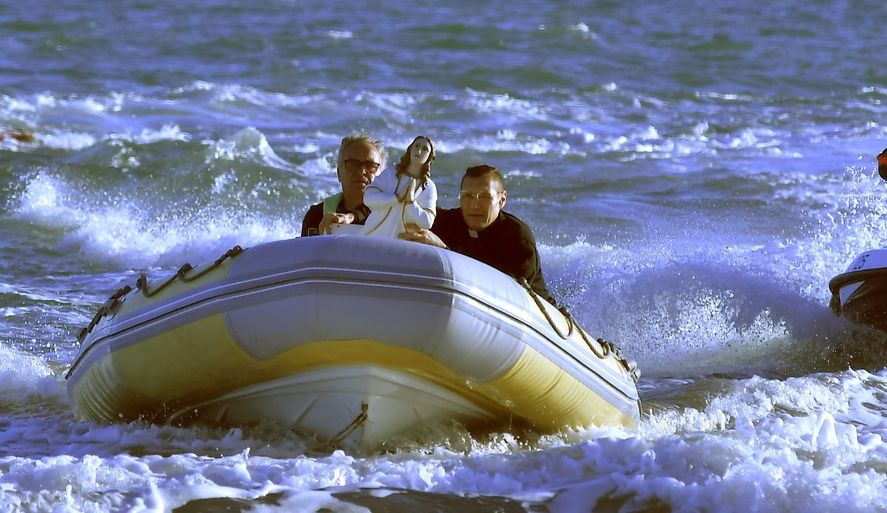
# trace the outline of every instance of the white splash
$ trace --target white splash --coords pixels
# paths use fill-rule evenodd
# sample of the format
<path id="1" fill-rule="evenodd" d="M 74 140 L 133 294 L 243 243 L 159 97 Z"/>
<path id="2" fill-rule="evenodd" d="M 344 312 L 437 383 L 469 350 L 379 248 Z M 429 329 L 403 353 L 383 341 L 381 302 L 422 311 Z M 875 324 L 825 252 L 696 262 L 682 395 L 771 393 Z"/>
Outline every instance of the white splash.
<path id="1" fill-rule="evenodd" d="M 82 201 L 78 194 L 69 192 L 68 183 L 46 174 L 38 174 L 29 181 L 15 210 L 15 217 L 29 220 L 51 227 L 63 227 L 68 232 L 60 244 L 64 249 L 80 252 L 92 260 L 100 262 L 115 262 L 124 268 L 143 268 L 160 265 L 180 265 L 185 260 L 195 263 L 212 260 L 234 245 L 248 246 L 270 241 L 290 238 L 296 235 L 295 221 L 286 217 L 285 213 L 278 219 L 270 219 L 244 212 L 234 214 L 218 212 L 216 207 L 209 206 L 190 213 L 187 219 L 164 220 L 143 213 L 150 210 L 135 202 L 94 204 Z M 224 176 L 217 185 L 223 188 Z"/>
<path id="2" fill-rule="evenodd" d="M 254 160 L 269 166 L 294 172 L 295 167 L 291 164 L 278 156 L 262 133 L 253 127 L 247 127 L 234 134 L 231 139 L 211 140 L 204 140 L 203 144 L 209 148 L 206 155 L 206 162 L 210 163 L 216 160 L 234 160 L 241 159 Z"/>

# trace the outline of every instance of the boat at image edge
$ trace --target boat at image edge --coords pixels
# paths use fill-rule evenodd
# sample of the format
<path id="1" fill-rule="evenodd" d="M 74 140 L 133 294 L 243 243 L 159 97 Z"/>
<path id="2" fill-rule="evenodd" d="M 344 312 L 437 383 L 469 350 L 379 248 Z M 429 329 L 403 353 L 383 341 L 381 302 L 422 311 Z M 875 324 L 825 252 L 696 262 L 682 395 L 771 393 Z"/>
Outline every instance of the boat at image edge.
<path id="1" fill-rule="evenodd" d="M 844 272 L 832 278 L 829 283 L 831 295 L 830 307 L 838 315 L 855 322 L 871 326 L 887 332 L 887 249 L 874 249 L 862 253 L 855 258 Z"/>
<path id="2" fill-rule="evenodd" d="M 541 433 L 593 425 L 636 426 L 640 418 L 636 370 L 612 344 L 588 336 L 568 315 L 544 301 L 509 276 L 461 254 L 417 243 L 349 235 L 332 235 L 276 241 L 241 250 L 236 247 L 215 261 L 192 268 L 186 264 L 176 274 L 149 282 L 142 274 L 135 288 L 118 289 L 81 333 L 81 348 L 66 375 L 68 397 L 77 419 L 105 422 L 202 423 L 233 426 L 272 420 L 329 441 L 330 446 L 370 451 L 425 424 L 456 421 L 470 429 L 493 429 L 519 425 Z"/>

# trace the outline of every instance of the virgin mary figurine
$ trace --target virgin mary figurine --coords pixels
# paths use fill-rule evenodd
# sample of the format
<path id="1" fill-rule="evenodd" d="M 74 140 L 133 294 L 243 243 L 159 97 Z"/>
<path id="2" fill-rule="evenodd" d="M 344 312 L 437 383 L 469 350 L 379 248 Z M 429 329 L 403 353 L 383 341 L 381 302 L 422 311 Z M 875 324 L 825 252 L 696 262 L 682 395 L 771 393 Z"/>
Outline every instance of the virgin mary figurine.
<path id="1" fill-rule="evenodd" d="M 395 176 L 381 176 L 365 189 L 364 202 L 371 212 L 365 222 L 363 234 L 395 238 L 405 230 L 404 225 L 412 223 L 429 230 L 436 216 L 437 193 L 435 184 L 431 179 L 431 167 L 436 155 L 432 140 L 428 136 L 420 135 L 415 138 L 395 167 Z"/>

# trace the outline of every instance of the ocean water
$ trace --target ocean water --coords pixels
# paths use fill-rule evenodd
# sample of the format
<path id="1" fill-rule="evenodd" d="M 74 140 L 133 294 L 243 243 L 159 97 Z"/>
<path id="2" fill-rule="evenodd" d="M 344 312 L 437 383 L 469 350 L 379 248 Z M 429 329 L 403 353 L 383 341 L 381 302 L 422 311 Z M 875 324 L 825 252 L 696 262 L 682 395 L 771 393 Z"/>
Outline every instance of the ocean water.
<path id="1" fill-rule="evenodd" d="M 887 145 L 887 70 L 883 63 L 887 9 L 882 2 L 844 0 L 786 1 L 749 5 L 721 0 L 640 3 L 579 1 L 355 3 L 287 0 L 179 2 L 35 0 L 0 4 L 0 130 L 33 133 L 34 141 L 0 140 L 0 511 L 57 512 L 154 511 L 443 512 L 887 512 L 887 335 L 835 318 L 828 309 L 828 281 L 863 250 L 883 246 L 887 227 L 887 185 L 876 173 L 874 156 Z M 392 163 L 418 133 L 432 136 L 439 152 L 433 171 L 444 208 L 455 206 L 459 179 L 466 166 L 486 161 L 506 172 L 509 210 L 529 223 L 538 238 L 546 279 L 590 333 L 613 340 L 640 365 L 643 418 L 637 431 L 593 426 L 553 435 L 506 432 L 474 437 L 456 427 L 437 430 L 383 454 L 322 453 L 292 433 L 259 427 L 229 430 L 134 424 L 106 425 L 75 421 L 65 394 L 64 372 L 77 351 L 76 335 L 113 290 L 144 272 L 152 276 L 215 258 L 234 245 L 249 246 L 297 235 L 306 208 L 338 188 L 333 169 L 339 138 L 362 129 L 383 140 Z"/>

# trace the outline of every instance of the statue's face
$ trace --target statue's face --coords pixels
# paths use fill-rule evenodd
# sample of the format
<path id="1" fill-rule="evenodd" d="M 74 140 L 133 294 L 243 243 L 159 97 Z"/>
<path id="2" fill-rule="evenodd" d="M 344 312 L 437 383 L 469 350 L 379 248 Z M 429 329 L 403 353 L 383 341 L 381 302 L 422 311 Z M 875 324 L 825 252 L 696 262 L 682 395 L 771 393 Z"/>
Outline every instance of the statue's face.
<path id="1" fill-rule="evenodd" d="M 424 138 L 419 138 L 413 142 L 410 148 L 410 158 L 413 163 L 420 165 L 424 164 L 428 159 L 431 154 L 431 146 L 428 140 Z"/>

